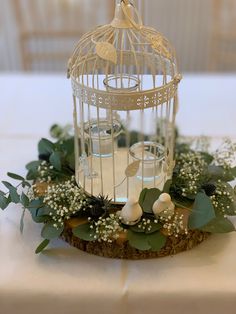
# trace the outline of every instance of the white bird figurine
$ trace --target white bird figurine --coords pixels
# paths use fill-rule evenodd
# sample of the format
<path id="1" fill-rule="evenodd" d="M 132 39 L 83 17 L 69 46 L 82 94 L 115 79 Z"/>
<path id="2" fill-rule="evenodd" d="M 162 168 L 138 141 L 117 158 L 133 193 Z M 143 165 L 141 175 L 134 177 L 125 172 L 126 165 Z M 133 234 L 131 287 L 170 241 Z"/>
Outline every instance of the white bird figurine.
<path id="1" fill-rule="evenodd" d="M 130 198 L 120 212 L 118 212 L 118 213 L 122 220 L 121 221 L 125 224 L 129 225 L 133 225 L 137 224 L 140 220 L 143 214 L 142 208 L 141 207 L 136 199 Z"/>
<path id="2" fill-rule="evenodd" d="M 175 207 L 174 203 L 171 200 L 171 196 L 167 193 L 162 193 L 158 199 L 153 205 L 153 208 L 152 208 L 155 215 L 156 216 L 160 216 L 167 217 L 172 216 L 174 215 Z"/>

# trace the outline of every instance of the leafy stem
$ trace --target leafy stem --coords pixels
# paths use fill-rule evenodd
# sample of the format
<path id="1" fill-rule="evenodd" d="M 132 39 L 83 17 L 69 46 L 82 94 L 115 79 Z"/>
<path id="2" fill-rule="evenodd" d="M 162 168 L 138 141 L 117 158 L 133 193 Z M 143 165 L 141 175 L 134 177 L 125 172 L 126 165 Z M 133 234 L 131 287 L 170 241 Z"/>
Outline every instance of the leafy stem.
<path id="1" fill-rule="evenodd" d="M 7 175 L 11 178 L 15 180 L 20 180 L 21 182 L 15 186 L 13 186 L 10 182 L 4 181 L 2 181 L 2 184 L 9 190 L 6 192 L 0 190 L 0 208 L 3 210 L 8 207 L 9 203 L 14 203 L 16 204 L 21 203 L 26 208 L 29 203 L 29 199 L 26 194 L 22 191 L 22 193 L 18 195 L 18 189 L 21 185 L 22 187 L 23 188 L 28 187 L 29 189 L 32 185 L 21 176 L 13 173 L 8 172 Z"/>
<path id="2" fill-rule="evenodd" d="M 2 192 L 1 195 L 8 196 L 9 196 L 10 192 L 11 191 L 4 192 L 0 191 Z M 19 183 L 16 187 L 15 185 L 15 187 L 13 186 L 16 190 L 17 189 L 21 186 L 22 186 L 22 183 L 24 182 Z M 5 182 L 4 180 L 2 183 Z"/>
<path id="3" fill-rule="evenodd" d="M 177 202 L 174 202 L 176 206 L 187 210 L 191 212 L 193 211 L 189 208 Z"/>

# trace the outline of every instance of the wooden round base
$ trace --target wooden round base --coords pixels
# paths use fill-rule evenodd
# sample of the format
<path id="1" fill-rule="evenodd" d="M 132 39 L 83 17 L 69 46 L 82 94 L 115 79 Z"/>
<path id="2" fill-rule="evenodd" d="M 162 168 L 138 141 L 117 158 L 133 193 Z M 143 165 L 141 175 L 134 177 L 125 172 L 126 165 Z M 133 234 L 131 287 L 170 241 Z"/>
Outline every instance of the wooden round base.
<path id="1" fill-rule="evenodd" d="M 115 242 L 111 243 L 101 242 L 96 241 L 92 242 L 88 242 L 80 239 L 74 236 L 70 228 L 66 228 L 63 234 L 62 233 L 62 238 L 71 245 L 85 252 L 103 257 L 134 260 L 143 259 L 155 258 L 162 257 L 171 256 L 181 252 L 189 250 L 193 248 L 208 238 L 210 234 L 208 233 L 195 230 L 196 231 L 189 231 L 188 235 L 182 235 L 177 238 L 173 237 L 169 237 L 165 246 L 159 252 L 145 251 L 141 251 L 134 248 L 129 245 L 127 241 L 123 243 L 119 243 Z"/>

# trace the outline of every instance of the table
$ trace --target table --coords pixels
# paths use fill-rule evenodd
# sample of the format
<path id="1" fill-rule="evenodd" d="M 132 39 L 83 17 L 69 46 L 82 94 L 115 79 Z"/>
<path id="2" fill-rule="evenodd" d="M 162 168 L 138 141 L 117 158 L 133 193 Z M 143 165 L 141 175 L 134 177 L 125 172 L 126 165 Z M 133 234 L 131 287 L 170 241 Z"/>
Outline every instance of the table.
<path id="1" fill-rule="evenodd" d="M 161 259 L 141 261 L 127 261 L 111 260 L 89 255 L 71 247 L 60 240 L 55 240 L 43 254 L 35 256 L 34 250 L 40 241 L 40 227 L 32 222 L 28 214 L 26 215 L 24 235 L 20 236 L 19 225 L 21 209 L 14 205 L 0 214 L 0 314 L 29 314 L 33 313 L 68 314 L 90 314 L 95 313 L 128 314 L 157 313 L 161 314 L 184 313 L 202 314 L 209 313 L 221 313 L 234 314 L 236 310 L 236 234 L 215 235 L 192 251 Z M 43 75 L 1 74 L 0 79 L 1 92 L 0 101 L 0 178 L 5 179 L 5 172 L 10 171 L 25 175 L 24 166 L 27 162 L 36 158 L 36 142 L 43 136 L 48 136 L 48 129 L 53 122 L 64 123 L 72 122 L 72 110 L 70 84 L 65 77 L 58 75 Z M 235 118 L 236 114 L 234 91 L 236 84 L 236 76 L 185 75 L 180 88 L 180 109 L 178 121 L 182 133 L 186 135 L 198 135 L 203 133 L 216 137 L 229 136 L 236 138 Z"/>

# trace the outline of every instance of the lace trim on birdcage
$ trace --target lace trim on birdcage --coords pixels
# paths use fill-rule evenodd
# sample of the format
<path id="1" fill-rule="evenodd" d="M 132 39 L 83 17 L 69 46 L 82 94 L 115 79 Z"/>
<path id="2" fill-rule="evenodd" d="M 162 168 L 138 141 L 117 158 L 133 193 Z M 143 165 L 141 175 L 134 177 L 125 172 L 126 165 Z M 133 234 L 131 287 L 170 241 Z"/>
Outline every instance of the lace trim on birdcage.
<path id="1" fill-rule="evenodd" d="M 103 91 L 84 86 L 79 83 L 72 77 L 72 85 L 74 96 L 78 98 L 82 102 L 102 108 L 109 109 L 126 111 L 130 110 L 134 110 L 154 107 L 166 103 L 176 95 L 177 87 L 178 83 L 176 79 L 172 80 L 171 82 L 161 87 L 147 91 L 142 92 L 126 93 L 118 93 Z"/>

